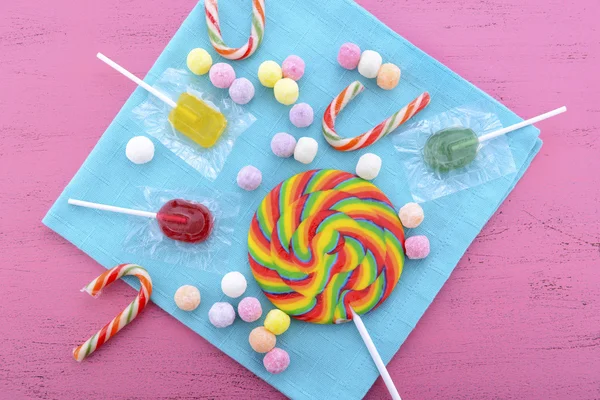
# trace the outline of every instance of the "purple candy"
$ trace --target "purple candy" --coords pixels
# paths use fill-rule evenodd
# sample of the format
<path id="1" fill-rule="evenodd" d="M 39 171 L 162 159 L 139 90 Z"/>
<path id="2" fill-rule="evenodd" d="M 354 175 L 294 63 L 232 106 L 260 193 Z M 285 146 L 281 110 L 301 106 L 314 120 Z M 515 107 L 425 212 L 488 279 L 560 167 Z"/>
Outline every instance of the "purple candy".
<path id="1" fill-rule="evenodd" d="M 279 157 L 284 158 L 289 158 L 294 154 L 294 150 L 296 145 L 296 139 L 291 135 L 287 133 L 282 132 L 275 134 L 272 139 L 271 144 L 271 148 L 274 154 Z"/>
<path id="2" fill-rule="evenodd" d="M 235 103 L 240 104 L 246 104 L 251 101 L 255 94 L 255 89 L 252 83 L 248 79 L 244 78 L 235 79 L 229 89 L 229 94 L 231 98 Z"/>
<path id="3" fill-rule="evenodd" d="M 430 243 L 427 237 L 423 235 L 416 235 L 418 236 L 413 236 L 406 239 L 405 244 L 406 254 L 409 259 L 422 259 L 428 256 L 430 252 Z"/>
<path id="4" fill-rule="evenodd" d="M 299 103 L 294 106 L 290 111 L 289 116 L 291 121 L 293 125 L 299 128 L 305 128 L 309 126 L 313 123 L 314 117 L 314 112 L 311 106 L 305 103 Z"/>
<path id="5" fill-rule="evenodd" d="M 228 303 L 224 302 L 218 302 L 214 303 L 208 313 L 209 320 L 214 327 L 219 328 L 224 328 L 231 325 L 234 321 L 236 316 L 235 311 L 232 305 Z"/>
<path id="6" fill-rule="evenodd" d="M 295 55 L 291 55 L 285 59 L 282 65 L 283 77 L 292 79 L 296 81 L 300 80 L 304 74 L 305 70 L 305 62 L 300 57 Z"/>
<path id="7" fill-rule="evenodd" d="M 360 61 L 361 54 L 361 50 L 356 44 L 352 43 L 346 43 L 341 46 L 339 51 L 337 60 L 340 65 L 344 68 L 350 70 L 356 69 Z"/>
<path id="8" fill-rule="evenodd" d="M 243 189 L 248 191 L 252 191 L 258 188 L 262 181 L 262 172 L 252 165 L 249 165 L 242 168 L 239 172 L 237 176 L 237 183 L 239 187 Z"/>
<path id="9" fill-rule="evenodd" d="M 225 89 L 229 88 L 232 84 L 236 77 L 235 71 L 231 65 L 224 63 L 217 63 L 212 66 L 209 72 L 209 76 L 210 80 L 214 86 L 218 88 Z"/>

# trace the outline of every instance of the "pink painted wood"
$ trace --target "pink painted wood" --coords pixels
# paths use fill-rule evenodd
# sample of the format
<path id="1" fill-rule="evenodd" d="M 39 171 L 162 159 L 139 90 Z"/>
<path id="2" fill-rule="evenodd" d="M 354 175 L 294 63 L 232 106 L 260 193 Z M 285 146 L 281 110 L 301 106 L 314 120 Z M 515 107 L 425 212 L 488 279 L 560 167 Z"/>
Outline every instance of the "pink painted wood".
<path id="1" fill-rule="evenodd" d="M 425 2 L 402 0 L 359 0 L 361 4 L 395 30 L 525 117 L 566 104 L 571 110 L 565 115 L 539 125 L 545 144 L 529 172 L 479 236 L 389 368 L 405 399 L 447 398 L 482 399 L 503 398 L 600 399 L 600 188 L 599 95 L 600 36 L 596 24 L 600 7 L 598 0 L 437 0 Z M 101 267 L 39 222 L 131 92 L 130 84 L 110 93 L 102 83 L 107 68 L 95 60 L 95 51 L 103 50 L 141 74 L 148 70 L 195 2 L 189 1 L 136 0 L 70 1 L 0 1 L 0 130 L 3 142 L 0 151 L 0 245 L 3 253 L 0 263 L 0 393 L 2 398 L 241 398 L 280 399 L 282 395 L 152 304 L 142 317 L 85 363 L 77 364 L 70 355 L 72 348 L 131 299 L 134 290 L 119 282 L 99 303 L 77 290 L 102 272 Z M 367 398 L 386 398 L 386 389 L 379 379 Z"/>

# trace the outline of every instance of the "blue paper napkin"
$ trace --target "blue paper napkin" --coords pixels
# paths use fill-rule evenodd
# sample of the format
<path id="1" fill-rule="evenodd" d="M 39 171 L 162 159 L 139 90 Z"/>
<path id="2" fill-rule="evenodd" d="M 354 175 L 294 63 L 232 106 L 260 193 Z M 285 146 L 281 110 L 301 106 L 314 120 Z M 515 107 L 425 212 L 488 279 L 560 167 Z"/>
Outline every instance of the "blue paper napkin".
<path id="1" fill-rule="evenodd" d="M 398 207 L 411 200 L 403 170 L 389 137 L 364 150 L 351 153 L 335 152 L 322 138 L 319 120 L 329 102 L 350 82 L 360 79 L 368 89 L 348 107 L 338 120 L 338 132 L 358 133 L 375 125 L 425 90 L 431 92 L 432 104 L 416 118 L 424 118 L 464 104 L 486 104 L 506 126 L 521 120 L 515 114 L 396 34 L 350 0 L 289 0 L 267 2 L 267 28 L 263 45 L 251 59 L 233 63 L 238 76 L 248 77 L 257 87 L 256 97 L 246 108 L 257 117 L 257 122 L 239 138 L 222 171 L 214 182 L 209 182 L 158 142 L 154 161 L 142 166 L 133 165 L 125 158 L 125 145 L 130 138 L 142 132 L 131 111 L 149 96 L 141 88 L 135 91 L 104 134 L 86 161 L 48 213 L 43 222 L 107 268 L 123 262 L 136 262 L 147 268 L 155 282 L 152 301 L 289 397 L 296 399 L 359 399 L 371 388 L 378 374 L 353 324 L 322 326 L 293 321 L 290 330 L 278 338 L 278 346 L 288 351 L 292 361 L 288 370 L 280 375 L 271 375 L 264 370 L 261 355 L 252 352 L 247 340 L 250 330 L 261 322 L 249 324 L 239 321 L 227 329 L 218 330 L 208 323 L 207 312 L 212 303 L 226 300 L 220 290 L 220 278 L 230 270 L 241 270 L 249 280 L 247 295 L 258 297 L 267 311 L 270 306 L 251 277 L 246 254 L 247 231 L 252 215 L 265 194 L 279 182 L 308 168 L 292 159 L 279 159 L 270 152 L 269 142 L 275 133 L 286 130 L 297 137 L 312 136 L 318 140 L 320 147 L 318 156 L 310 168 L 332 168 L 353 171 L 359 157 L 366 152 L 374 152 L 383 158 L 383 170 L 375 182 Z M 429 235 L 432 249 L 431 255 L 423 261 L 408 261 L 397 288 L 382 306 L 363 318 L 385 362 L 391 359 L 436 295 L 469 245 L 517 182 L 541 146 L 537 129 L 530 127 L 508 137 L 518 173 L 424 204 L 426 218 L 422 226 L 407 233 Z M 175 265 L 152 259 L 148 254 L 131 255 L 121 247 L 130 229 L 126 216 L 68 206 L 67 197 L 123 206 L 145 204 L 140 186 L 168 189 L 185 189 L 189 194 L 205 197 L 215 189 L 224 192 L 238 191 L 241 196 L 239 221 L 230 247 L 220 243 L 216 251 L 223 255 L 209 272 L 192 265 Z M 297 54 L 307 62 L 307 72 L 300 82 L 301 101 L 313 105 L 317 119 L 310 129 L 298 130 L 288 122 L 289 108 L 276 103 L 272 91 L 258 84 L 256 72 L 260 63 L 271 59 L 281 62 L 290 54 Z M 337 66 L 336 55 L 340 45 L 349 41 L 380 52 L 386 62 L 392 62 L 402 67 L 403 75 L 399 88 L 389 92 L 380 90 L 375 83 Z M 216 61 L 224 61 L 215 55 L 207 39 L 203 5 L 199 2 L 145 78 L 151 84 L 168 68 L 185 69 L 185 57 L 192 48 L 202 47 L 210 50 Z M 250 2 L 220 1 L 222 28 L 227 43 L 236 47 L 247 40 L 250 23 Z M 172 295 L 184 283 L 200 287 L 203 300 L 201 307 L 192 314 L 177 310 Z M 263 171 L 263 183 L 256 192 L 243 193 L 234 182 L 239 168 L 251 163 Z M 206 85 L 210 87 L 207 77 L 199 77 Z"/>

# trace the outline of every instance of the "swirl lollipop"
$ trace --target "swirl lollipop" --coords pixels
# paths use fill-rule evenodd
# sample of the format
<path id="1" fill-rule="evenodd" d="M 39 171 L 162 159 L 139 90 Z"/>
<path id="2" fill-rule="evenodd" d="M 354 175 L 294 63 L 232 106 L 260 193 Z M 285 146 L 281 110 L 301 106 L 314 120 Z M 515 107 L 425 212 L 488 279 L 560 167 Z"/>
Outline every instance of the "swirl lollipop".
<path id="1" fill-rule="evenodd" d="M 296 319 L 319 324 L 333 324 L 354 321 L 393 398 L 400 398 L 381 359 L 359 316 L 376 308 L 389 296 L 399 280 L 404 262 L 404 235 L 401 223 L 389 199 L 374 185 L 349 173 L 335 170 L 314 170 L 301 173 L 283 182 L 271 191 L 262 202 L 252 221 L 248 239 L 249 261 L 253 275 L 271 302 L 280 309 Z"/>

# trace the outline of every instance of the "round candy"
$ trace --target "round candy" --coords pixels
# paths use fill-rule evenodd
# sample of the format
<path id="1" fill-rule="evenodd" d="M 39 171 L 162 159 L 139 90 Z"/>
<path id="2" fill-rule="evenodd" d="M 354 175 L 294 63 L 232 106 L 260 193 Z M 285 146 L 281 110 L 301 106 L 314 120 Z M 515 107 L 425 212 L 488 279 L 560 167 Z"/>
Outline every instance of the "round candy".
<path id="1" fill-rule="evenodd" d="M 129 160 L 135 164 L 143 164 L 147 163 L 152 160 L 154 156 L 155 148 L 153 142 L 148 138 L 144 136 L 136 136 L 129 140 L 126 146 L 126 155 Z"/>
<path id="2" fill-rule="evenodd" d="M 419 226 L 424 219 L 424 213 L 422 208 L 419 204 L 412 202 L 406 204 L 400 209 L 399 213 L 399 217 L 404 227 L 409 228 L 415 228 Z"/>
<path id="3" fill-rule="evenodd" d="M 262 307 L 258 299 L 251 297 L 246 297 L 242 299 L 238 305 L 238 314 L 243 321 L 248 322 L 253 322 L 259 319 L 262 315 Z"/>
<path id="4" fill-rule="evenodd" d="M 235 71 L 231 65 L 224 63 L 218 63 L 213 65 L 210 69 L 209 76 L 211 82 L 214 86 L 218 88 L 225 89 L 229 88 L 232 84 L 236 77 Z"/>
<path id="5" fill-rule="evenodd" d="M 271 332 L 276 335 L 280 335 L 284 333 L 289 328 L 290 324 L 290 318 L 287 314 L 282 311 L 278 309 L 274 309 L 269 312 L 265 318 L 264 327 Z"/>
<path id="6" fill-rule="evenodd" d="M 298 100 L 299 94 L 299 89 L 298 85 L 294 80 L 287 78 L 283 78 L 276 83 L 274 87 L 274 92 L 276 100 L 280 103 L 285 105 L 289 105 L 293 104 Z"/>
<path id="7" fill-rule="evenodd" d="M 229 94 L 231 98 L 235 103 L 243 105 L 249 103 L 255 95 L 255 89 L 252 83 L 248 79 L 244 78 L 239 78 L 234 80 L 229 89 Z"/>
<path id="8" fill-rule="evenodd" d="M 361 52 L 360 47 L 353 43 L 346 43 L 341 46 L 339 51 L 337 59 L 339 64 L 344 68 L 350 70 L 356 69 L 359 63 L 361 56 Z"/>
<path id="9" fill-rule="evenodd" d="M 262 172 L 252 165 L 244 166 L 238 173 L 237 178 L 237 183 L 239 187 L 247 191 L 252 191 L 258 188 L 262 181 Z"/>
<path id="10" fill-rule="evenodd" d="M 276 343 L 276 336 L 263 327 L 257 327 L 252 330 L 249 336 L 249 342 L 253 350 L 259 353 L 266 353 L 270 351 L 275 347 Z"/>
<path id="11" fill-rule="evenodd" d="M 263 364 L 268 372 L 274 374 L 278 374 L 286 370 L 290 363 L 290 359 L 289 354 L 284 350 L 279 348 L 275 348 L 266 354 L 263 360 Z"/>
<path id="12" fill-rule="evenodd" d="M 430 252 L 430 243 L 427 237 L 422 235 L 413 236 L 406 239 L 405 246 L 406 250 L 406 254 L 409 259 L 422 259 L 428 256 Z"/>
<path id="13" fill-rule="evenodd" d="M 271 142 L 271 148 L 274 154 L 279 157 L 284 158 L 289 158 L 294 154 L 294 150 L 296 146 L 296 139 L 291 135 L 287 133 L 281 132 L 274 135 Z"/>
<path id="14" fill-rule="evenodd" d="M 211 55 L 204 49 L 200 48 L 195 48 L 188 53 L 187 60 L 187 66 L 189 70 L 193 73 L 197 75 L 204 75 L 209 72 L 213 62 Z"/>
<path id="15" fill-rule="evenodd" d="M 320 324 L 340 323 L 352 319 L 351 309 L 361 315 L 379 306 L 391 293 L 399 280 L 404 262 L 404 232 L 397 214 L 388 198 L 373 184 L 347 172 L 334 170 L 313 170 L 298 174 L 281 183 L 265 197 L 252 220 L 248 239 L 249 261 L 253 275 L 269 300 L 278 308 L 294 318 Z"/>
<path id="16" fill-rule="evenodd" d="M 362 53 L 358 67 L 358 70 L 361 75 L 369 79 L 376 78 L 379 71 L 382 65 L 382 58 L 380 54 L 371 50 L 367 50 Z"/>
<path id="17" fill-rule="evenodd" d="M 379 87 L 385 90 L 391 90 L 395 88 L 399 83 L 401 75 L 401 69 L 395 65 L 390 63 L 386 63 L 381 66 L 377 75 L 377 83 Z"/>
<path id="18" fill-rule="evenodd" d="M 192 311 L 196 309 L 199 305 L 201 301 L 201 297 L 200 292 L 196 287 L 189 285 L 184 285 L 179 288 L 174 295 L 174 299 L 176 304 L 179 309 L 186 311 Z"/>
<path id="19" fill-rule="evenodd" d="M 313 123 L 314 119 L 314 112 L 312 108 L 309 104 L 303 103 L 299 103 L 292 107 L 289 114 L 290 120 L 295 127 L 300 128 L 305 128 L 309 126 Z"/>
<path id="20" fill-rule="evenodd" d="M 258 75 L 259 80 L 264 87 L 273 88 L 278 81 L 282 79 L 283 76 L 281 67 L 277 63 L 273 61 L 265 61 L 259 66 Z"/>
<path id="21" fill-rule="evenodd" d="M 244 276 L 239 272 L 236 271 L 227 273 L 223 278 L 222 277 L 221 286 L 223 293 L 229 297 L 233 298 L 237 298 L 241 296 L 245 291 L 247 287 L 247 282 Z"/>
<path id="22" fill-rule="evenodd" d="M 300 57 L 295 55 L 291 55 L 285 59 L 282 65 L 282 69 L 283 77 L 292 79 L 296 81 L 300 80 L 304 74 L 305 70 L 305 62 Z"/>
<path id="23" fill-rule="evenodd" d="M 318 150 L 318 144 L 316 140 L 312 138 L 308 137 L 301 137 L 298 141 L 294 150 L 294 158 L 299 162 L 306 164 L 310 164 L 315 158 L 317 154 Z"/>
<path id="24" fill-rule="evenodd" d="M 378 175 L 381 169 L 382 161 L 380 157 L 372 153 L 367 153 L 360 157 L 356 167 L 356 174 L 360 177 L 366 180 L 371 180 L 375 179 Z"/>
<path id="25" fill-rule="evenodd" d="M 232 305 L 228 303 L 224 302 L 216 302 L 210 309 L 208 314 L 210 323 L 217 328 L 224 328 L 229 326 L 234 323 L 235 317 L 235 311 Z"/>

